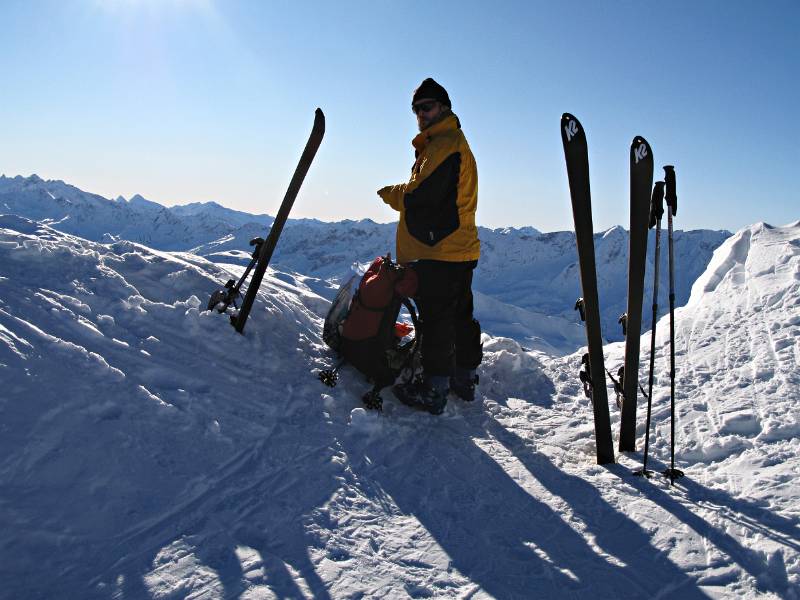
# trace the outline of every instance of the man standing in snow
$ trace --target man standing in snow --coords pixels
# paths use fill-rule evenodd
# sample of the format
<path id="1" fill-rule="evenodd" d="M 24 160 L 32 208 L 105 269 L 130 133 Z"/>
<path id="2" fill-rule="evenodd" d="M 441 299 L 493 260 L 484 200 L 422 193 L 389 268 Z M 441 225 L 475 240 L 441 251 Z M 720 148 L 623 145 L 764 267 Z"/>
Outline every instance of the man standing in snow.
<path id="1" fill-rule="evenodd" d="M 482 358 L 481 332 L 479 323 L 473 317 L 472 275 L 480 254 L 480 248 L 475 221 L 478 182 L 476 164 L 457 117 L 452 111 L 448 92 L 429 77 L 413 92 L 412 109 L 416 116 L 420 132 L 412 141 L 417 156 L 408 183 L 384 187 L 377 192 L 385 203 L 400 212 L 396 238 L 396 256 L 399 263 L 412 263 L 420 282 L 415 299 L 421 319 L 423 377 L 421 381 L 394 386 L 395 395 L 405 403 L 439 415 L 445 408 L 448 389 L 464 400 L 472 401 L 477 380 L 475 371 Z"/>

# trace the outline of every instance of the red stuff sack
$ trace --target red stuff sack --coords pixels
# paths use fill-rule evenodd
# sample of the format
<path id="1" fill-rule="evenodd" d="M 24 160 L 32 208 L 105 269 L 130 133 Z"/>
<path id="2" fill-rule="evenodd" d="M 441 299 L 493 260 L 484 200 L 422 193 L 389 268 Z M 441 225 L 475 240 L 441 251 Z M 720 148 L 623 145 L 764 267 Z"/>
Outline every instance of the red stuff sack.
<path id="1" fill-rule="evenodd" d="M 416 324 L 416 313 L 409 300 L 417 291 L 417 276 L 413 270 L 392 262 L 388 255 L 374 260 L 362 278 L 350 302 L 349 310 L 338 325 L 338 350 L 344 359 L 363 373 L 379 388 L 392 385 L 415 347 L 415 339 L 403 343 L 402 338 L 408 335 L 414 328 L 404 323 L 396 323 L 402 305 L 406 305 L 412 319 Z"/>

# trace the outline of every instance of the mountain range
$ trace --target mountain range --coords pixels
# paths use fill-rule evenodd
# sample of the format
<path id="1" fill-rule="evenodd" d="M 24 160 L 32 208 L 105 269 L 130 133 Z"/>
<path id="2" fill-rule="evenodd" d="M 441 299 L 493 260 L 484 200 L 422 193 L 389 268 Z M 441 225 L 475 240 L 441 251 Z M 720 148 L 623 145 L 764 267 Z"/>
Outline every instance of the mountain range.
<path id="1" fill-rule="evenodd" d="M 221 264 L 246 264 L 250 257 L 249 241 L 258 236 L 265 237 L 274 218 L 230 209 L 213 202 L 167 207 L 141 197 L 108 199 L 57 180 L 47 180 L 34 176 L 0 177 L 0 213 L 13 214 L 44 223 L 63 232 L 97 242 L 132 241 L 160 250 L 190 252 Z M 482 254 L 473 282 L 482 322 L 495 324 L 496 332 L 535 346 L 543 338 L 536 330 L 554 319 L 575 324 L 579 321 L 573 307 L 580 292 L 574 232 L 568 231 L 542 233 L 531 226 L 491 229 L 479 226 Z M 271 263 L 276 267 L 304 274 L 315 292 L 330 299 L 343 281 L 379 255 L 393 252 L 396 223 L 377 223 L 371 220 L 328 222 L 309 219 L 288 220 Z M 604 337 L 610 341 L 623 339 L 617 320 L 626 309 L 628 232 L 619 225 L 595 234 L 598 283 Z M 674 231 L 676 305 L 687 303 L 692 284 L 705 269 L 715 249 L 732 234 L 727 231 L 708 230 Z M 651 298 L 654 235 L 650 232 L 644 300 Z M 661 271 L 659 306 L 668 307 L 668 272 L 664 250 Z M 563 351 L 572 350 L 573 340 L 581 338 L 572 333 L 565 336 Z M 642 328 L 650 327 L 647 317 Z"/>

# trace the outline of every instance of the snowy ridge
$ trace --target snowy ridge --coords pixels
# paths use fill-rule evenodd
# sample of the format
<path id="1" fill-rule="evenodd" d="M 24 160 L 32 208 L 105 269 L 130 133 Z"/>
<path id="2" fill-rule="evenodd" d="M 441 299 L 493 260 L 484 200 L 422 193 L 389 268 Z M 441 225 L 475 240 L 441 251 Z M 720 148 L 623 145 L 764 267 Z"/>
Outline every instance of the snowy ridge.
<path id="1" fill-rule="evenodd" d="M 592 412 L 576 377 L 580 354 L 555 359 L 507 338 L 485 336 L 478 401 L 467 405 L 452 399 L 441 418 L 414 412 L 384 393 L 384 414 L 363 411 L 359 398 L 369 385 L 347 367 L 337 388 L 323 388 L 314 375 L 333 361 L 318 337 L 328 302 L 312 290 L 317 278 L 270 268 L 243 337 L 235 333 L 226 316 L 200 311 L 207 295 L 230 275 L 219 266 L 193 254 L 160 252 L 132 242 L 98 244 L 19 217 L 0 216 L 0 488 L 0 597 L 17 598 L 248 598 L 433 597 L 440 598 L 669 597 L 800 597 L 800 518 L 796 477 L 800 469 L 800 432 L 797 427 L 800 352 L 800 226 L 749 228 L 719 247 L 687 306 L 677 311 L 678 389 L 678 464 L 688 475 L 671 490 L 661 477 L 647 481 L 628 475 L 640 462 L 640 455 L 623 456 L 609 469 L 594 466 Z M 659 321 L 652 467 L 668 462 L 668 320 Z M 607 346 L 609 366 L 621 359 L 622 343 Z M 644 416 L 641 402 L 638 435 L 641 449 Z M 612 407 L 615 435 L 619 416 Z"/>

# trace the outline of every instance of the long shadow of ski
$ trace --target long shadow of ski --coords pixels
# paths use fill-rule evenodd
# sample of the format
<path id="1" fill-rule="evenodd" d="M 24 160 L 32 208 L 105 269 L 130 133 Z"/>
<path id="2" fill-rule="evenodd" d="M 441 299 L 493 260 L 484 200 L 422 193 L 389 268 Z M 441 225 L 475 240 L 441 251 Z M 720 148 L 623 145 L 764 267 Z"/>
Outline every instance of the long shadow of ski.
<path id="1" fill-rule="evenodd" d="M 639 477 L 632 477 L 620 469 L 611 471 L 626 483 L 635 487 L 642 495 L 668 512 L 706 539 L 755 579 L 759 591 L 771 591 L 781 594 L 787 590 L 785 566 L 768 564 L 763 555 L 742 545 L 738 540 L 726 532 L 712 526 L 678 499 L 675 495 Z M 699 507 L 705 502 L 711 502 L 719 506 L 724 506 L 738 514 L 728 516 L 731 521 L 793 549 L 798 550 L 796 522 L 767 512 L 748 501 L 737 499 L 719 490 L 711 490 L 688 478 L 676 480 L 675 487 L 679 493 L 684 491 L 686 500 Z M 713 509 L 706 505 L 705 509 Z"/>
<path id="2" fill-rule="evenodd" d="M 727 516 L 741 526 L 790 548 L 800 553 L 800 525 L 797 519 L 789 519 L 762 507 L 754 502 L 741 498 L 737 498 L 722 490 L 705 487 L 689 478 L 685 478 L 678 482 L 680 488 L 684 489 L 686 493 L 686 499 L 697 505 L 711 510 L 720 509 L 728 511 Z"/>
<path id="3" fill-rule="evenodd" d="M 388 452 L 379 467 L 377 460 L 354 465 L 360 479 L 370 479 L 407 514 L 415 516 L 450 559 L 451 566 L 495 598 L 613 597 L 620 598 L 662 597 L 707 598 L 697 584 L 653 546 L 647 533 L 635 522 L 609 505 L 595 487 L 582 479 L 565 474 L 542 455 L 531 450 L 520 438 L 490 419 L 485 425 L 489 435 L 508 448 L 548 490 L 568 502 L 589 534 L 580 534 L 555 508 L 524 490 L 502 467 L 470 438 L 487 436 L 465 422 L 463 428 L 432 428 L 413 450 L 414 454 L 394 457 Z M 351 457 L 361 450 L 370 455 L 370 448 L 353 449 Z"/>
<path id="4" fill-rule="evenodd" d="M 785 517 L 766 508 L 754 501 L 734 496 L 722 489 L 706 487 L 688 476 L 676 481 L 676 488 L 683 494 L 686 501 L 699 507 L 719 513 L 743 528 L 770 539 L 800 553 L 800 519 Z M 656 474 L 663 472 L 668 466 L 656 461 L 650 465 Z M 654 476 L 660 479 L 660 474 Z"/>
<path id="5" fill-rule="evenodd" d="M 262 587 L 265 594 L 278 598 L 302 598 L 311 595 L 324 600 L 330 598 L 326 584 L 318 575 L 310 555 L 311 549 L 323 545 L 309 529 L 309 516 L 329 498 L 339 486 L 336 476 L 339 471 L 332 459 L 336 450 L 331 444 L 330 432 L 317 430 L 301 435 L 291 428 L 281 428 L 235 463 L 204 493 L 174 510 L 114 548 L 112 553 L 124 557 L 102 577 L 104 584 L 81 592 L 83 597 L 108 597 L 108 589 L 117 598 L 139 600 L 166 593 L 160 586 L 159 565 L 177 561 L 186 561 L 182 571 L 194 573 L 188 580 L 176 581 L 169 597 L 178 597 L 191 591 L 187 586 L 226 598 L 236 598 L 252 587 Z M 201 566 L 205 573 L 212 572 L 214 580 L 203 580 L 197 571 Z M 300 589 L 301 581 L 308 589 Z M 176 578 L 168 571 L 167 578 Z"/>

